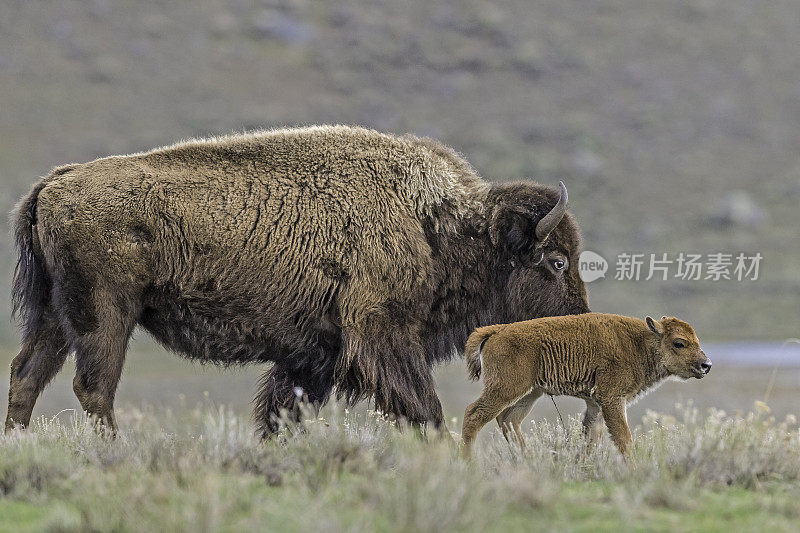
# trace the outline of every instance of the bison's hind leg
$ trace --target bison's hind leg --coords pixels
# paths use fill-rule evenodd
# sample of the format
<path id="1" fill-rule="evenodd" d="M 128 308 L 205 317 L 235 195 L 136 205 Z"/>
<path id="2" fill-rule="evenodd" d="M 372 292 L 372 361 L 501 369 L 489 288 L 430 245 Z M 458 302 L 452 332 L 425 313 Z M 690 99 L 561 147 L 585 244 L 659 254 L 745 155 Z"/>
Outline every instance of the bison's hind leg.
<path id="1" fill-rule="evenodd" d="M 29 423 L 35 403 L 44 388 L 61 368 L 70 350 L 69 344 L 59 323 L 48 305 L 39 311 L 39 315 L 29 317 L 23 335 L 21 352 L 12 360 L 7 417 L 5 423 L 5 432 L 16 426 L 26 427 Z"/>
<path id="2" fill-rule="evenodd" d="M 138 318 L 133 302 L 126 305 L 126 299 L 105 290 L 96 290 L 92 312 L 96 320 L 96 326 L 76 334 L 73 346 L 75 352 L 76 374 L 73 380 L 73 389 L 84 411 L 97 422 L 115 431 L 116 425 L 113 409 L 115 394 L 122 371 L 129 340 Z"/>

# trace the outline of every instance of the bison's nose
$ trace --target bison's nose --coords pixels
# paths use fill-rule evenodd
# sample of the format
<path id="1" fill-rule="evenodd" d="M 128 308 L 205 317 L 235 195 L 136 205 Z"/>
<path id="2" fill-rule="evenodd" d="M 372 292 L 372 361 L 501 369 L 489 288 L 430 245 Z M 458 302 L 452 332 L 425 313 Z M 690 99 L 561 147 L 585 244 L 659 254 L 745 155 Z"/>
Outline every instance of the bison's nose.
<path id="1" fill-rule="evenodd" d="M 707 358 L 706 357 L 705 361 L 701 362 L 699 366 L 703 374 L 708 374 L 710 371 L 712 366 L 712 362 Z"/>

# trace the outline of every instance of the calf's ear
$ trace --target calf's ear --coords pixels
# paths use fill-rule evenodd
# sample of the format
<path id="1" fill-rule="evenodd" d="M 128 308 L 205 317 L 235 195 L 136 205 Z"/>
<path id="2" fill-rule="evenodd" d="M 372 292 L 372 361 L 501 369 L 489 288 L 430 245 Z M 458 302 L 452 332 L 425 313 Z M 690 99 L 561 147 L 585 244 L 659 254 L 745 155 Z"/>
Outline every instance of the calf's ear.
<path id="1" fill-rule="evenodd" d="M 645 320 L 650 330 L 659 338 L 663 337 L 664 331 L 663 326 L 658 322 L 649 316 L 647 316 Z"/>

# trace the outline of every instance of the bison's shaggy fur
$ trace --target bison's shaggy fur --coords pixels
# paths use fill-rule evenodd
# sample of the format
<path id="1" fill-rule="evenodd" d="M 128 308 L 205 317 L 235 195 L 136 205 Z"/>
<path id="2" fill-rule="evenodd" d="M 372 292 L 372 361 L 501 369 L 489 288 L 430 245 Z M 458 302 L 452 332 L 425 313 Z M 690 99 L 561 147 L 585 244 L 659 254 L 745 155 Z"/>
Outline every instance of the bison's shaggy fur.
<path id="1" fill-rule="evenodd" d="M 14 224 L 19 256 L 13 299 L 25 322 L 22 350 L 13 361 L 6 428 L 28 424 L 35 399 L 72 350 L 77 359 L 74 389 L 84 409 L 113 427 L 113 400 L 131 331 L 139 324 L 170 350 L 189 357 L 221 364 L 272 362 L 255 400 L 255 420 L 264 434 L 275 430 L 278 414 L 297 414 L 298 390 L 310 403 L 323 404 L 335 389 L 350 402 L 372 395 L 378 408 L 417 423 L 443 423 L 431 375 L 431 364 L 448 359 L 478 324 L 587 311 L 586 294 L 575 267 L 581 237 L 556 188 L 527 183 L 488 185 L 458 154 L 434 141 L 408 136 L 398 137 L 346 126 L 321 126 L 190 141 L 144 153 L 112 157 L 58 168 L 39 182 L 19 204 Z M 554 267 L 554 260 L 567 262 L 564 270 Z"/>
<path id="2" fill-rule="evenodd" d="M 470 336 L 466 344 L 466 355 L 470 378 L 477 380 L 484 373 L 484 390 L 481 396 L 466 409 L 462 433 L 465 457 L 470 457 L 471 446 L 479 430 L 495 416 L 507 440 L 512 429 L 522 447 L 525 443 L 519 425 L 541 394 L 576 396 L 585 400 L 587 407 L 582 424 L 591 447 L 602 434 L 604 418 L 613 441 L 623 454 L 628 454 L 631 441 L 625 407 L 633 400 L 670 376 L 702 378 L 711 368 L 711 363 L 700 348 L 696 334 L 690 325 L 676 318 L 663 317 L 659 322 L 647 316 L 646 321 L 617 315 L 590 313 L 578 316 L 554 317 L 479 328 Z"/>

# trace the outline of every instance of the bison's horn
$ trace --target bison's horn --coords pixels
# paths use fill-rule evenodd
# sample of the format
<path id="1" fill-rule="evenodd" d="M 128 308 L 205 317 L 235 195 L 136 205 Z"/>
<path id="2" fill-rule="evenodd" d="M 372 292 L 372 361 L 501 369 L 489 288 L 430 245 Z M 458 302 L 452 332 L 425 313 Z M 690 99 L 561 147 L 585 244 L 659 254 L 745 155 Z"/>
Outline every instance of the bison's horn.
<path id="1" fill-rule="evenodd" d="M 535 232 L 537 238 L 540 242 L 544 240 L 560 222 L 566 213 L 568 201 L 568 193 L 563 181 L 559 181 L 560 194 L 559 198 L 553 209 L 538 222 Z"/>

